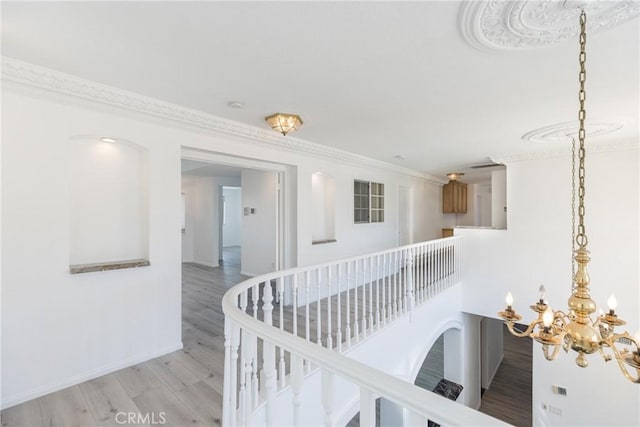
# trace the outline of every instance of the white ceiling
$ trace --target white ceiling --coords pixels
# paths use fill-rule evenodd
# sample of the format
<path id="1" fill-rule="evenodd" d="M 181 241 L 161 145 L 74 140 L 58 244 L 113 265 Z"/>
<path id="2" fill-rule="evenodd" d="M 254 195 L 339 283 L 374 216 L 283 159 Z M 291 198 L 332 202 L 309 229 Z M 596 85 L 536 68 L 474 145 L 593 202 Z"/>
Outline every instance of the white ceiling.
<path id="1" fill-rule="evenodd" d="M 66 2 L 2 2 L 2 54 L 21 60 L 249 124 L 264 127 L 263 117 L 277 111 L 299 113 L 306 123 L 295 136 L 437 175 L 474 164 L 485 163 L 488 156 L 500 156 L 550 149 L 549 145 L 521 140 L 523 134 L 538 128 L 577 118 L 577 39 L 540 48 L 504 51 L 477 50 L 464 41 L 457 26 L 460 2 Z M 612 134 L 593 138 L 593 142 L 638 140 L 639 46 L 639 21 L 637 17 L 609 30 L 589 34 L 587 48 L 587 117 L 604 120 L 623 120 L 624 128 Z M 242 101 L 244 109 L 230 109 L 228 101 Z M 405 155 L 405 161 L 393 156 Z"/>
<path id="2" fill-rule="evenodd" d="M 181 169 L 183 175 L 213 176 L 220 177 L 229 177 L 240 178 L 241 174 L 242 168 L 220 164 L 212 163 L 207 163 L 193 160 L 181 159 Z"/>

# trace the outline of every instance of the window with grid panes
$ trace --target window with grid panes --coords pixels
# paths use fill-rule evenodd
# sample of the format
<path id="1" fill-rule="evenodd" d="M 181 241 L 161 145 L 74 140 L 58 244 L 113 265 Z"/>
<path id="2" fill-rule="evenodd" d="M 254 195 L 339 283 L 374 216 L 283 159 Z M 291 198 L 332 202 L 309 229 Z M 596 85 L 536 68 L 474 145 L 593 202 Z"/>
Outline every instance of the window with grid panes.
<path id="1" fill-rule="evenodd" d="M 355 180 L 354 183 L 354 223 L 369 223 L 384 222 L 384 184 L 365 181 Z"/>

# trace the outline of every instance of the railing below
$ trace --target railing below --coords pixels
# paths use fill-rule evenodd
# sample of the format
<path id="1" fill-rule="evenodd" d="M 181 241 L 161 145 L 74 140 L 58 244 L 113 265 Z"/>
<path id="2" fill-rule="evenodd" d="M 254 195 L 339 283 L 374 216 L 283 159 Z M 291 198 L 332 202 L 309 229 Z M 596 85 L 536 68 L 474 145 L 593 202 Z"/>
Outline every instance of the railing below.
<path id="1" fill-rule="evenodd" d="M 383 397 L 410 411 L 412 425 L 426 425 L 427 419 L 447 425 L 494 424 L 498 421 L 349 358 L 341 353 L 459 281 L 459 237 L 450 237 L 314 266 L 276 272 L 250 279 L 235 286 L 226 293 L 222 302 L 225 315 L 225 362 L 223 424 L 229 426 L 253 424 L 277 425 L 276 398 L 277 391 L 290 387 L 292 395 L 290 407 L 294 425 L 300 425 L 300 391 L 308 373 L 317 368 L 321 369 L 321 391 L 317 402 L 323 406 L 324 426 L 336 425 L 334 378 L 339 376 L 360 388 L 360 426 L 375 426 L 375 397 Z M 259 410 L 264 410 L 264 420 L 255 420 Z"/>

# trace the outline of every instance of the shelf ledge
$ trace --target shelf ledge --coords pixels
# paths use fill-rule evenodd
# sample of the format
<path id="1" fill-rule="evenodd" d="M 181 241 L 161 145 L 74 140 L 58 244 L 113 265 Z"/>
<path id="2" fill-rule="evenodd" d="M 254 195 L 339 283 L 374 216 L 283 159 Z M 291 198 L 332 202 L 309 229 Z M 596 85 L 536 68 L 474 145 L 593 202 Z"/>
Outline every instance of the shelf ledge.
<path id="1" fill-rule="evenodd" d="M 76 274 L 112 270 L 150 266 L 150 261 L 145 259 L 134 259 L 136 260 L 115 261 L 98 263 L 69 265 L 69 270 L 70 274 Z"/>
<path id="2" fill-rule="evenodd" d="M 312 245 L 316 245 L 332 243 L 336 243 L 338 241 L 335 239 L 325 239 L 323 240 L 318 240 L 312 241 Z"/>

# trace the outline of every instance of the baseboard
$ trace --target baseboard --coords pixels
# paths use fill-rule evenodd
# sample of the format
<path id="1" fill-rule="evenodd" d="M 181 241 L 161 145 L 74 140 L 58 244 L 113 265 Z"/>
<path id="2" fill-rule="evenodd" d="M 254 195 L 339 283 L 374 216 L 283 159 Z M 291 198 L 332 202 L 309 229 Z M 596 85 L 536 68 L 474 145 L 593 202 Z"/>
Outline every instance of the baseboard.
<path id="1" fill-rule="evenodd" d="M 257 276 L 257 274 L 245 271 L 241 271 L 240 274 L 246 276 L 253 277 Z"/>
<path id="2" fill-rule="evenodd" d="M 194 264 L 195 264 L 211 268 L 214 268 L 219 267 L 219 263 L 212 264 L 195 260 L 191 262 Z"/>
<path id="3" fill-rule="evenodd" d="M 149 353 L 133 356 L 117 362 L 70 377 L 63 380 L 33 389 L 7 398 L 0 401 L 0 409 L 4 410 L 8 408 L 28 401 L 81 383 L 116 371 L 184 348 L 183 347 L 182 341 L 161 350 Z"/>
<path id="4" fill-rule="evenodd" d="M 497 372 L 500 367 L 503 360 L 504 354 L 502 354 L 498 363 L 497 363 L 495 368 L 488 381 L 486 388 L 488 390 L 490 387 L 495 376 Z"/>

